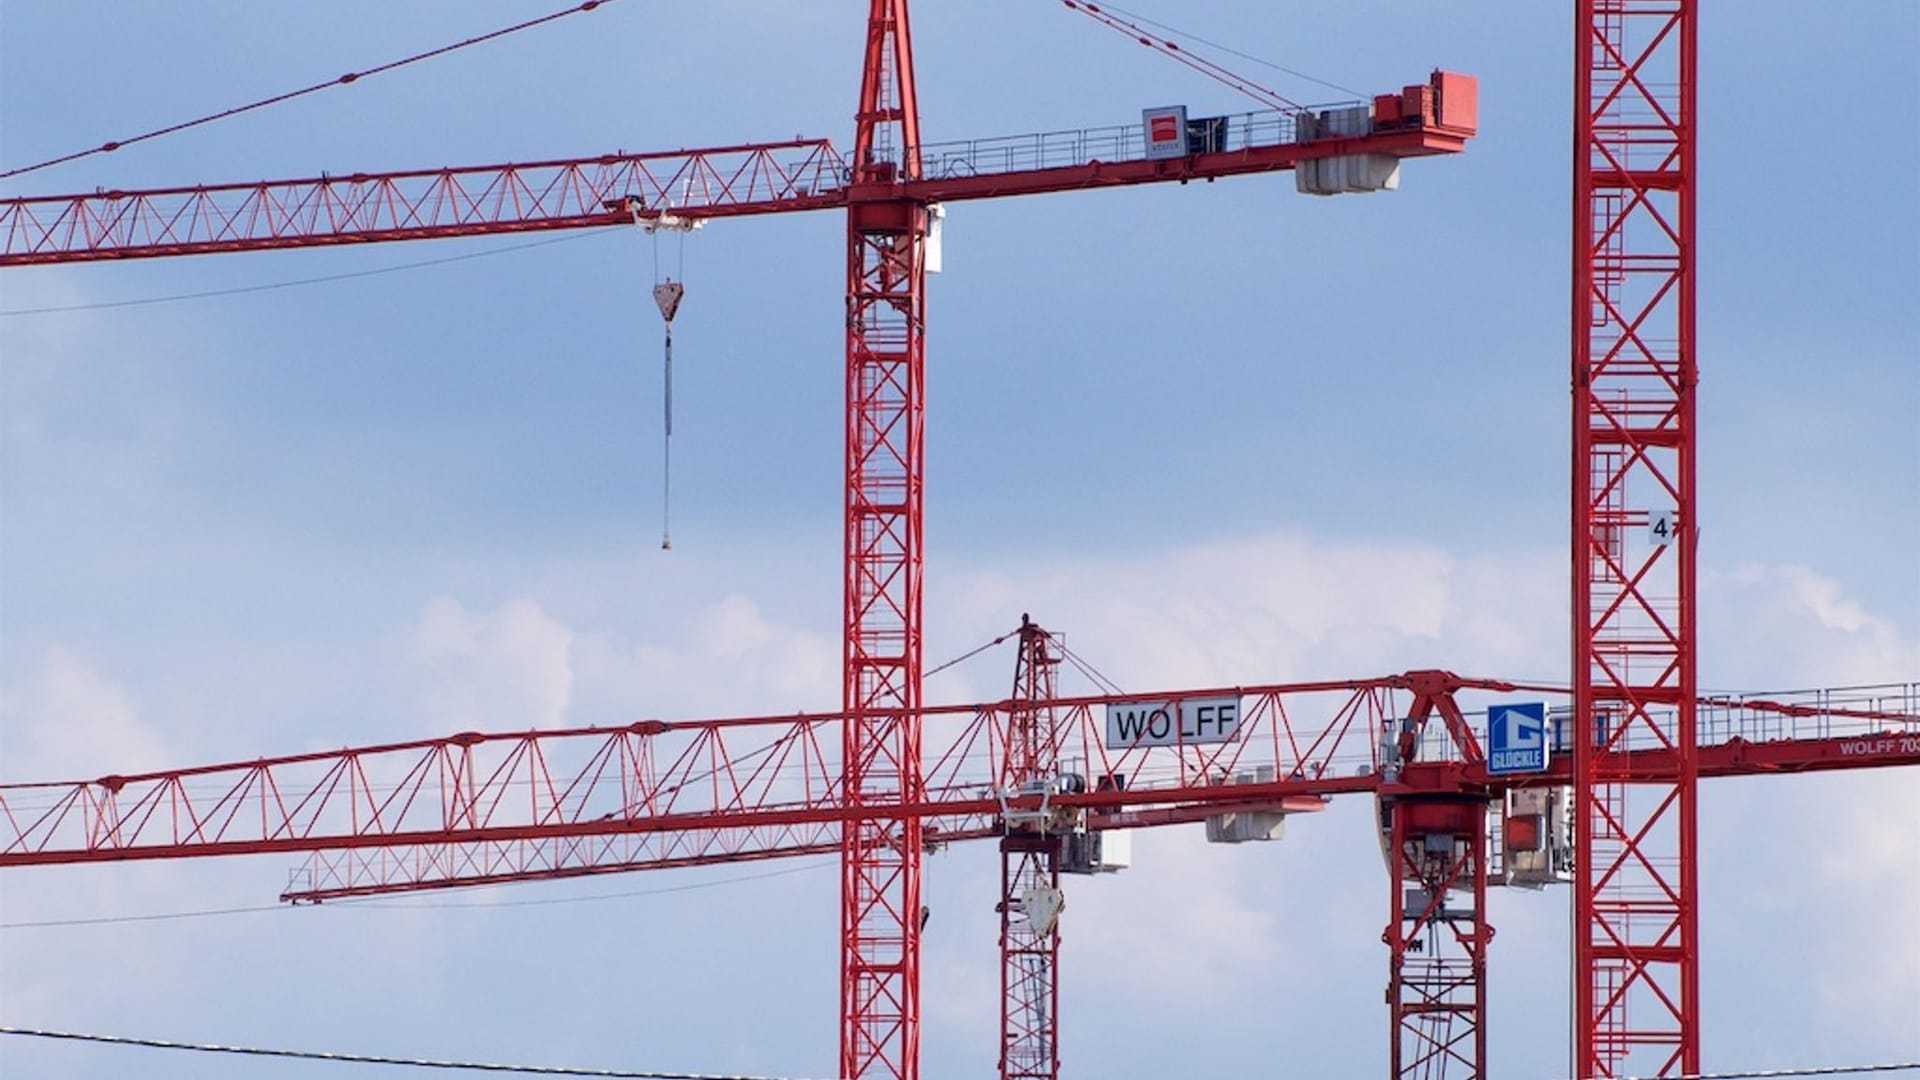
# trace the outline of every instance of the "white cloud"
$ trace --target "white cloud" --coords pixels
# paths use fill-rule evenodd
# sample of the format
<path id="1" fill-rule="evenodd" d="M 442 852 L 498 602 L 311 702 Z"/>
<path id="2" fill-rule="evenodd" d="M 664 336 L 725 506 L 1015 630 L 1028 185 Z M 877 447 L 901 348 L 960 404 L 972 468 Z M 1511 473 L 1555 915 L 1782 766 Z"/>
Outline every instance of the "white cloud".
<path id="1" fill-rule="evenodd" d="M 569 653 L 576 635 L 529 598 L 510 601 L 490 612 L 474 614 L 452 598 L 439 598 L 428 604 L 410 634 L 408 658 L 420 684 L 421 722 L 434 734 L 468 730 L 511 730 L 561 726 L 565 717 L 575 681 Z"/>
<path id="2" fill-rule="evenodd" d="M 579 680 L 581 722 L 625 722 L 640 717 L 671 719 L 830 709 L 838 707 L 840 648 L 837 634 L 783 624 L 767 616 L 757 601 L 737 593 L 728 593 L 697 608 L 682 621 L 654 626 L 647 637 L 637 642 L 611 630 L 578 633 L 573 650 Z"/>
<path id="3" fill-rule="evenodd" d="M 1866 1021 L 1878 1030 L 1895 1033 L 1913 1022 L 1913 1003 L 1920 998 L 1920 936 L 1911 931 L 1920 924 L 1920 868 L 1914 857 L 1920 850 L 1920 788 L 1912 769 L 1848 779 L 1846 797 L 1836 800 L 1795 832 L 1812 855 L 1810 891 L 1817 900 L 1820 916 L 1806 927 L 1832 955 L 1851 958 L 1820 970 L 1819 995 L 1830 1022 L 1842 1025 Z M 1819 847 L 1826 837 L 1839 838 L 1839 842 Z"/>
<path id="4" fill-rule="evenodd" d="M 177 766 L 180 760 L 161 732 L 142 721 L 126 692 L 62 646 L 48 646 L 32 674 L 19 686 L 0 688 L 0 732 L 4 732 L 9 779 L 94 779 L 107 767 L 122 774 Z"/>
<path id="5" fill-rule="evenodd" d="M 1076 556 L 1043 553 L 1014 565 L 975 569 L 933 582 L 932 609 L 944 617 L 955 610 L 980 627 L 1012 620 L 1008 597 L 1050 629 L 1066 632 L 1069 645 L 1125 688 L 1141 688 L 1386 674 L 1409 668 L 1443 666 L 1467 673 L 1535 674 L 1564 667 L 1565 616 L 1559 556 L 1527 551 L 1462 558 L 1432 546 L 1416 544 L 1337 544 L 1291 532 L 1127 556 Z"/>
<path id="6" fill-rule="evenodd" d="M 1707 574 L 1703 580 L 1703 647 L 1711 660 L 1703 660 L 1703 675 L 1714 680 L 1736 680 L 1740 689 L 1766 689 L 1848 685 L 1920 678 L 1920 627 L 1899 625 L 1892 614 L 1871 610 L 1862 600 L 1844 594 L 1839 583 L 1807 567 L 1748 564 L 1726 574 Z M 1891 580 L 1881 602 L 1901 603 L 1903 595 L 1901 582 Z M 1920 587 L 1903 590 L 1906 602 L 1920 600 Z M 1920 614 L 1920 609 L 1898 613 L 1910 618 Z"/>

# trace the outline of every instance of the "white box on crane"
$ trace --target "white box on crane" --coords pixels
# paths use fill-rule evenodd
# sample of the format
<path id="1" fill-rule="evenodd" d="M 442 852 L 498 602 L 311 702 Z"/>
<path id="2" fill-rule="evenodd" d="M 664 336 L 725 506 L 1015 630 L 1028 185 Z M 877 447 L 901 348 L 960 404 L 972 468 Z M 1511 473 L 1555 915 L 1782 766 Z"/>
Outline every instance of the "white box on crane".
<path id="1" fill-rule="evenodd" d="M 1205 821 L 1207 842 L 1232 844 L 1269 841 L 1284 838 L 1285 813 L 1277 810 L 1243 810 L 1210 816 Z M 1228 782 L 1234 784 L 1270 784 L 1276 778 L 1273 765 L 1259 765 L 1250 770 L 1238 772 Z"/>
<path id="2" fill-rule="evenodd" d="M 1572 881 L 1574 865 L 1574 823 L 1572 789 L 1564 785 L 1509 788 L 1501 820 L 1501 834 L 1496 841 L 1500 846 L 1502 876 L 1499 883 L 1532 890 Z"/>

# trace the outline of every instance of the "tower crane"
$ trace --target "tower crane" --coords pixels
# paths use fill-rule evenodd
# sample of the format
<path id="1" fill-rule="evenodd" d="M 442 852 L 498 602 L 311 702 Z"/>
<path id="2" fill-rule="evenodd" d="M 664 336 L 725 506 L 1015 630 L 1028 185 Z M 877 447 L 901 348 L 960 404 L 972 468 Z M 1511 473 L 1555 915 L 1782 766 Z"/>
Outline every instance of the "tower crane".
<path id="1" fill-rule="evenodd" d="M 848 153 L 819 140 L 393 173 L 364 173 L 274 182 L 129 190 L 0 201 L 0 266 L 170 256 L 633 224 L 669 217 L 678 222 L 808 210 L 843 209 L 848 223 L 841 760 L 842 959 L 840 1073 L 850 1078 L 918 1076 L 922 819 L 897 809 L 924 801 L 921 767 L 922 535 L 926 282 L 944 202 L 1296 170 L 1299 189 L 1319 195 L 1393 187 L 1400 159 L 1458 153 L 1477 130 L 1477 85 L 1473 77 L 1444 72 L 1376 99 L 1392 113 L 1364 102 L 1327 110 L 1273 109 L 1232 117 L 1188 118 L 1183 108 L 1148 110 L 1139 125 L 1047 135 L 930 145 L 921 136 L 907 0 L 870 0 L 854 138 Z M 1109 21 L 1097 5 L 1073 5 Z"/>
<path id="2" fill-rule="evenodd" d="M 1059 872 L 1115 869 L 1108 845 L 1129 830 L 1203 822 L 1221 842 L 1266 840 L 1286 816 L 1318 811 L 1335 797 L 1371 795 L 1381 802 L 1392 905 L 1387 934 L 1394 1076 L 1485 1076 L 1485 990 L 1488 888 L 1566 883 L 1571 877 L 1575 715 L 1566 689 L 1425 670 L 1374 678 L 1061 697 L 1052 681 L 1057 639 L 1030 623 L 1022 627 L 1013 693 L 998 702 L 924 707 L 917 718 L 955 733 L 927 749 L 920 797 L 884 809 L 890 821 L 916 819 L 929 846 L 998 839 L 1002 850 L 1003 1077 L 1059 1076 L 1057 986 Z M 268 853 L 315 853 L 304 885 L 284 898 L 309 902 L 429 889 L 834 852 L 846 823 L 872 811 L 849 803 L 832 739 L 852 714 L 841 711 L 452 736 L 191 768 L 50 783 L 0 783 L 0 868 Z M 1920 765 L 1920 682 L 1762 697 L 1709 697 L 1698 702 L 1700 776 L 1717 778 Z M 1516 695 L 1532 699 L 1552 721 L 1539 771 L 1504 773 L 1488 753 L 1491 716 Z M 1661 737 L 1634 735 L 1620 750 L 1637 770 L 1671 767 L 1673 709 Z M 1144 704 L 1167 720 L 1127 728 Z"/>
<path id="3" fill-rule="evenodd" d="M 1135 827 L 1309 811 L 1335 794 L 1370 792 L 1382 801 L 1394 899 L 1388 934 L 1396 1075 L 1484 1074 L 1485 888 L 1503 876 L 1566 873 L 1574 892 L 1575 1069 L 1581 1076 L 1676 1075 L 1700 1068 L 1696 798 L 1701 777 L 1916 764 L 1913 687 L 1784 703 L 1702 697 L 1697 678 L 1694 268 L 1697 0 L 1575 0 L 1572 334 L 1572 683 L 1551 764 L 1521 780 L 1496 775 L 1461 693 L 1554 695 L 1553 689 L 1421 671 L 1388 678 L 1149 695 L 1181 716 L 1182 702 L 1237 699 L 1244 720 L 1231 743 L 1111 748 L 1093 714 L 1130 703 L 1118 697 L 1058 699 L 1046 682 L 1045 635 L 1023 635 L 1023 680 L 1007 704 L 943 712 L 920 701 L 925 281 L 943 202 L 1296 169 L 1300 189 L 1322 193 L 1389 187 L 1399 159 L 1459 152 L 1477 128 L 1474 81 L 1448 72 L 1353 107 L 1193 120 L 1177 110 L 1149 110 L 1138 126 L 952 144 L 921 141 L 906 0 L 872 0 L 852 150 L 815 140 L 477 167 L 0 201 L 0 266 L 134 258 L 845 209 L 848 220 L 843 710 L 824 714 L 440 739 L 210 768 L 1 789 L 12 834 L 0 836 L 0 866 L 267 851 L 320 853 L 305 899 L 826 851 L 842 855 L 841 1075 L 918 1076 L 920 855 L 931 844 L 998 837 L 1007 861 L 1001 904 L 1056 887 L 1050 814 L 1059 813 L 1064 842 Z M 1003 1076 L 1058 1073 L 1051 981 L 1051 923 L 1003 921 Z M 965 749 L 922 746 L 923 719 L 957 714 L 1006 768 L 987 779 L 964 771 Z M 1324 729 L 1294 727 L 1294 697 L 1333 695 Z M 1563 805 L 1571 812 L 1567 859 L 1554 864 L 1544 829 Z M 1077 737 L 1086 791 L 1055 787 Z M 552 797 L 524 807 L 496 784 L 529 783 Z M 571 774 L 549 765 L 562 744 L 587 762 Z"/>

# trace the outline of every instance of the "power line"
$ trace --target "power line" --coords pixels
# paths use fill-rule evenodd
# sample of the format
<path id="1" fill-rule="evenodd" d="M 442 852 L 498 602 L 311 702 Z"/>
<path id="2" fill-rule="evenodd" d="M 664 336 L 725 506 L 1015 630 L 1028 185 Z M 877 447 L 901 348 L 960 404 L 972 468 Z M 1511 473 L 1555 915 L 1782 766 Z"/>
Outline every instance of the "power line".
<path id="1" fill-rule="evenodd" d="M 0 310 L 0 317 L 8 317 L 101 310 L 237 295 L 362 278 L 495 256 L 584 239 L 603 233 L 592 231 L 486 250 L 365 270 L 231 288 L 121 300 L 22 309 Z"/>
<path id="2" fill-rule="evenodd" d="M 809 872 L 833 864 L 824 861 L 772 871 L 649 889 L 574 896 L 539 898 L 486 904 L 474 903 L 398 903 L 369 898 L 341 899 L 314 906 L 332 909 L 385 910 L 478 910 L 600 902 L 697 891 Z M 292 910 L 294 905 L 276 904 L 147 914 L 0 923 L 0 930 L 30 929 L 141 923 Z M 502 887 L 498 885 L 481 884 L 465 887 L 471 889 Z"/>
<path id="3" fill-rule="evenodd" d="M 305 1051 L 192 1043 L 155 1039 L 77 1033 L 27 1028 L 0 1027 L 0 1034 L 36 1038 L 214 1054 L 269 1057 L 448 1070 L 579 1077 L 612 1078 L 616 1080 L 795 1080 L 799 1078 L 650 1070 L 624 1070 L 449 1061 L 333 1052 Z"/>
<path id="4" fill-rule="evenodd" d="M 576 14 L 591 11 L 614 0 L 586 0 L 576 6 L 424 52 L 362 70 L 348 73 L 326 81 L 122 139 L 109 141 L 97 147 L 73 152 L 30 165 L 0 172 L 0 179 L 6 179 L 99 154 L 112 152 L 126 146 L 195 127 L 338 86 L 351 84 L 361 79 L 502 37 Z"/>

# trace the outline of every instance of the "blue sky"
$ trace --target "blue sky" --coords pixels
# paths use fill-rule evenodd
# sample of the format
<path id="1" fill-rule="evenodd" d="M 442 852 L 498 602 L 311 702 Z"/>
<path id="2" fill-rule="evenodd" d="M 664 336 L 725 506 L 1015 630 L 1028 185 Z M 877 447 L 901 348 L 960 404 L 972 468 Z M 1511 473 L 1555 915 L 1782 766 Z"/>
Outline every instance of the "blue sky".
<path id="1" fill-rule="evenodd" d="M 676 327 L 675 551 L 659 553 L 659 336 L 651 241 L 624 230 L 427 269 L 217 299 L 0 319 L 0 778 L 20 780 L 214 760 L 448 730 L 824 707 L 837 700 L 843 222 L 827 214 L 716 224 L 686 241 L 687 298 Z M 952 207 L 929 339 L 928 659 L 951 658 L 1034 613 L 1126 687 L 1360 675 L 1434 664 L 1489 675 L 1564 677 L 1569 3 L 1135 3 L 1129 8 L 1366 92 L 1394 89 L 1439 65 L 1481 76 L 1483 133 L 1460 158 L 1409 163 L 1393 195 L 1310 201 L 1282 177 Z M 1715 5 L 1701 24 L 1702 682 L 1731 688 L 1920 678 L 1920 304 L 1920 146 L 1899 134 L 1920 17 L 1908 2 Z M 299 911 L 79 929 L 0 930 L 0 1017 L 13 1024 L 440 1056 L 825 1076 L 833 1066 L 835 874 L 819 868 L 699 891 L 509 908 L 502 901 L 600 896 L 742 877 L 725 869 L 432 899 L 482 908 Z M 5 183 L 8 196 L 851 134 L 862 5 L 620 2 L 551 27 L 232 121 Z M 1385 884 L 1361 804 L 1343 805 L 1260 851 L 1205 847 L 1195 829 L 1144 837 L 1138 869 L 1078 888 L 1065 924 L 1068 1066 L 1108 1074 L 1247 1073 L 1282 1058 L 1304 1075 L 1374 1073 L 1382 1062 Z M 1920 989 L 1920 954 L 1890 948 L 1883 930 L 1920 919 L 1912 774 L 1720 783 L 1703 798 L 1707 1061 L 1727 1067 L 1920 1057 L 1906 1009 Z M 0 0 L 0 164 L 34 161 L 546 12 L 532 2 L 282 5 L 187 0 L 64 7 Z M 1052 3 L 923 4 L 916 14 L 924 126 L 930 140 L 1129 122 L 1146 105 L 1238 112 L 1245 102 Z M 993 859 L 983 848 L 930 863 L 927 1076 L 977 1075 L 993 1066 Z M 513 238 L 0 273 L 0 311 L 218 290 L 505 249 Z M 1 922 L 267 904 L 287 867 L 271 860 L 15 872 L 0 881 Z M 1498 1075 L 1558 1076 L 1565 1008 L 1564 893 L 1499 898 L 1492 1010 Z M 54 1075 L 252 1075 L 214 1062 L 0 1043 L 0 1062 Z M 935 701 L 993 694 L 1007 677 L 998 656 L 937 680 Z"/>

